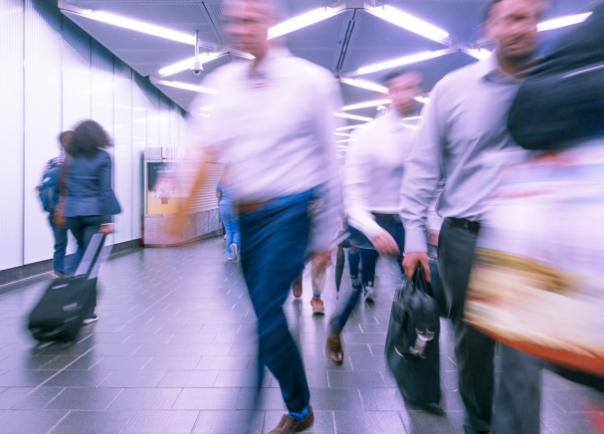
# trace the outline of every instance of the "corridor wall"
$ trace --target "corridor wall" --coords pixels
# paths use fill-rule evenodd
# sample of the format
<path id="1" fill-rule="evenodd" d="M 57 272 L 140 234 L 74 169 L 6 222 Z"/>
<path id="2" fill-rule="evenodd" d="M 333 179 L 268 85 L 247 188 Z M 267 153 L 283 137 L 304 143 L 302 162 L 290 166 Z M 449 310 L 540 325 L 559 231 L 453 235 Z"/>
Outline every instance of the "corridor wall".
<path id="1" fill-rule="evenodd" d="M 38 201 L 35 190 L 46 162 L 58 154 L 57 136 L 62 130 L 73 128 L 78 121 L 88 118 L 98 121 L 110 134 L 114 142 L 114 188 L 123 208 L 123 213 L 116 218 L 116 232 L 111 242 L 119 243 L 137 239 L 141 237 L 141 153 L 146 146 L 180 146 L 184 142 L 185 120 L 180 109 L 156 89 L 60 13 L 54 1 L 42 0 L 0 0 L 0 139 L 1 147 L 0 182 L 0 271 L 50 259 L 52 255 L 52 238 L 46 216 Z"/>

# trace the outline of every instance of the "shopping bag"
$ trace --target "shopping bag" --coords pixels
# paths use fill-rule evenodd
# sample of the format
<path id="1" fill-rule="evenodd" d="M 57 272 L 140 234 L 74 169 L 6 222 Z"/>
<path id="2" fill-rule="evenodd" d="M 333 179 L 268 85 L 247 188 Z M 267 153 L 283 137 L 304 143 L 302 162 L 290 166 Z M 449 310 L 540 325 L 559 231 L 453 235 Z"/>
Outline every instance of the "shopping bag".
<path id="1" fill-rule="evenodd" d="M 597 375 L 604 374 L 604 140 L 594 140 L 568 150 L 554 154 L 541 155 L 511 169 L 495 196 L 492 209 L 481 228 L 476 258 L 470 281 L 465 309 L 465 320 L 486 334 L 508 345 L 556 364 Z"/>

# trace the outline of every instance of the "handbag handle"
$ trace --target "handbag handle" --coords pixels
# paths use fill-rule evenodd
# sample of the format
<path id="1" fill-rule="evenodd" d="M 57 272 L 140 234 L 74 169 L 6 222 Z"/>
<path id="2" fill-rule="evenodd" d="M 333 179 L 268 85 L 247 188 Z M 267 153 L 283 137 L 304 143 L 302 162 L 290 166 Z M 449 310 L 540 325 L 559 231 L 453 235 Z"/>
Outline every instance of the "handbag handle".
<path id="1" fill-rule="evenodd" d="M 433 297 L 434 293 L 431 284 L 424 279 L 424 270 L 422 265 L 419 265 L 416 270 L 413 279 L 413 286 L 414 290 L 419 290 Z"/>

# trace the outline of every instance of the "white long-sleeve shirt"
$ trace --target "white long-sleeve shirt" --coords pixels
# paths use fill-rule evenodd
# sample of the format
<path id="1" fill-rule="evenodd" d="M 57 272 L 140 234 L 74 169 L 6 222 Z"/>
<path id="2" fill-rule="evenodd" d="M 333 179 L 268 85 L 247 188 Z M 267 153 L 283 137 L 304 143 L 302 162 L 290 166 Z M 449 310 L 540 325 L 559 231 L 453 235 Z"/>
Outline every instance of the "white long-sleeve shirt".
<path id="1" fill-rule="evenodd" d="M 439 185 L 444 179 L 444 185 L 436 203 L 436 212 L 443 218 L 453 217 L 481 221 L 489 208 L 489 198 L 498 184 L 502 170 L 510 164 L 523 160 L 528 154 L 514 143 L 507 130 L 507 114 L 520 82 L 502 73 L 494 56 L 453 72 L 441 80 L 431 92 L 430 102 L 426 105 L 417 133 L 417 143 L 407 164 L 407 174 L 401 193 L 401 215 L 405 228 L 405 252 L 426 252 L 426 221 L 428 209 L 439 189 Z"/>
<path id="2" fill-rule="evenodd" d="M 409 157 L 413 145 L 414 131 L 403 125 L 400 117 L 395 111 L 391 111 L 358 130 L 354 136 L 346 160 L 344 173 L 345 181 L 345 203 L 350 225 L 359 230 L 370 239 L 377 235 L 381 230 L 380 226 L 375 222 L 372 212 L 390 214 L 398 214 L 405 159 Z"/>
<path id="3" fill-rule="evenodd" d="M 220 68 L 208 76 L 203 84 L 218 91 L 215 96 L 199 98 L 190 109 L 194 112 L 202 105 L 214 106 L 209 118 L 196 118 L 194 129 L 197 140 L 213 149 L 219 161 L 228 167 L 231 181 L 230 191 L 235 202 L 267 201 L 275 198 L 303 192 L 320 187 L 321 205 L 317 209 L 312 232 L 311 251 L 315 252 L 329 248 L 336 230 L 337 220 L 341 215 L 341 194 L 336 157 L 335 130 L 338 122 L 334 116 L 340 105 L 340 93 L 336 80 L 328 71 L 302 59 L 294 57 L 285 49 L 273 48 L 253 72 L 249 62 L 234 62 Z"/>

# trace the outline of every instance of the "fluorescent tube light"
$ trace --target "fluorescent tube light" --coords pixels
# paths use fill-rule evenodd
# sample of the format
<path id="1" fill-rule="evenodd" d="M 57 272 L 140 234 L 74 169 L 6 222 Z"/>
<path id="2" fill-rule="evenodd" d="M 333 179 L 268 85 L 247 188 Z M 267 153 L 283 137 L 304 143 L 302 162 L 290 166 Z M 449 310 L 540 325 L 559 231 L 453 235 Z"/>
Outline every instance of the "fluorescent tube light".
<path id="1" fill-rule="evenodd" d="M 418 121 L 422 119 L 422 116 L 420 115 L 416 115 L 418 116 L 413 116 L 405 117 L 401 120 L 405 121 Z"/>
<path id="2" fill-rule="evenodd" d="M 365 124 L 360 124 L 358 125 L 346 126 L 337 128 L 336 131 L 345 131 L 354 130 L 359 128 Z"/>
<path id="3" fill-rule="evenodd" d="M 191 69 L 195 63 L 195 57 L 193 57 L 180 61 L 162 68 L 157 73 L 162 77 L 166 77 Z M 198 61 L 200 65 L 206 64 L 223 56 L 227 54 L 223 52 L 219 52 L 217 53 L 203 53 L 198 56 Z"/>
<path id="4" fill-rule="evenodd" d="M 428 39 L 446 45 L 450 45 L 450 36 L 448 32 L 432 24 L 393 6 L 389 5 L 369 7 L 366 10 L 373 15 L 383 20 Z"/>
<path id="5" fill-rule="evenodd" d="M 340 118 L 359 121 L 365 122 L 369 122 L 373 121 L 373 118 L 362 116 L 355 115 L 346 113 L 337 112 L 333 114 L 335 115 L 335 116 Z"/>
<path id="6" fill-rule="evenodd" d="M 358 103 L 347 105 L 341 108 L 342 111 L 351 111 L 369 108 L 377 107 L 385 105 L 389 105 L 392 101 L 389 99 L 377 99 L 379 100 L 374 100 Z"/>
<path id="7" fill-rule="evenodd" d="M 175 81 L 165 80 L 157 80 L 153 82 L 159 85 L 161 85 L 179 89 L 184 90 L 205 94 L 217 94 L 219 90 L 208 88 L 203 86 L 187 83 Z"/>
<path id="8" fill-rule="evenodd" d="M 463 48 L 462 51 L 466 54 L 476 59 L 481 60 L 485 59 L 491 56 L 492 52 L 486 49 L 482 48 Z"/>
<path id="9" fill-rule="evenodd" d="M 195 34 L 186 33 L 161 26 L 118 15 L 112 13 L 96 10 L 83 9 L 73 13 L 89 19 L 118 27 L 133 31 L 185 44 L 194 46 L 196 42 Z"/>
<path id="10" fill-rule="evenodd" d="M 373 64 L 362 67 L 355 71 L 354 75 L 364 75 L 400 67 L 444 56 L 458 51 L 454 49 L 441 49 L 443 50 L 429 51 L 425 51 Z"/>
<path id="11" fill-rule="evenodd" d="M 416 101 L 422 104 L 426 104 L 428 103 L 430 99 L 428 97 L 422 96 L 419 96 L 415 97 L 415 99 Z"/>
<path id="12" fill-rule="evenodd" d="M 283 36 L 333 17 L 337 15 L 343 11 L 343 8 L 339 7 L 321 7 L 291 18 L 284 21 L 270 28 L 268 34 L 268 40 Z"/>
<path id="13" fill-rule="evenodd" d="M 544 21 L 538 24 L 538 30 L 539 32 L 552 30 L 574 25 L 579 24 L 587 20 L 591 14 L 591 12 L 586 13 L 571 15 L 563 16 L 556 18 Z"/>
<path id="14" fill-rule="evenodd" d="M 384 94 L 388 94 L 388 90 L 385 86 L 366 80 L 356 78 L 352 78 L 342 77 L 339 81 L 344 84 L 362 89 L 376 92 Z"/>
<path id="15" fill-rule="evenodd" d="M 350 139 L 344 139 L 340 140 L 337 140 L 336 143 L 337 144 L 350 143 Z"/>
<path id="16" fill-rule="evenodd" d="M 351 138 L 353 137 L 351 134 L 339 132 L 336 132 L 335 135 L 340 137 L 344 137 Z"/>

